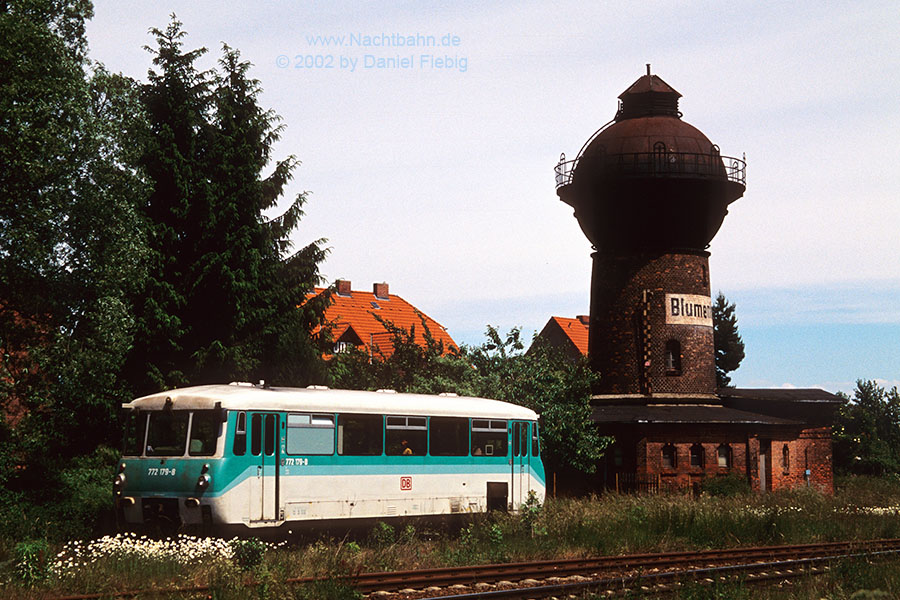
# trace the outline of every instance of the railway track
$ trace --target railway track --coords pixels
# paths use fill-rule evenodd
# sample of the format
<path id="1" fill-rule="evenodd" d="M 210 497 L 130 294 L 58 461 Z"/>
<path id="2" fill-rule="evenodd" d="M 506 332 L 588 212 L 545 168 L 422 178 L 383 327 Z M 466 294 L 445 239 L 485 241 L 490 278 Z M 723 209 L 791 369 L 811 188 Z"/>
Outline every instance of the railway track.
<path id="1" fill-rule="evenodd" d="M 437 587 L 529 579 L 539 580 L 554 577 L 589 576 L 628 570 L 661 570 L 684 569 L 694 566 L 721 566 L 735 563 L 770 562 L 808 558 L 824 558 L 891 550 L 900 551 L 900 539 L 865 542 L 841 542 L 771 547 L 762 547 L 686 552 L 676 552 L 530 562 L 510 563 L 465 567 L 440 568 L 401 572 L 362 573 L 353 580 L 355 587 L 364 593 L 405 588 Z M 311 580 L 298 578 L 297 583 Z"/>
<path id="2" fill-rule="evenodd" d="M 544 598 L 582 594 L 590 590 L 617 591 L 640 588 L 646 591 L 657 587 L 661 592 L 683 580 L 713 580 L 725 577 L 742 577 L 745 582 L 765 582 L 774 578 L 787 579 L 823 572 L 831 561 L 849 557 L 888 557 L 900 554 L 900 538 L 857 542 L 842 542 L 686 552 L 653 553 L 578 559 L 551 560 L 388 572 L 362 573 L 337 579 L 372 597 L 406 599 L 441 598 L 445 600 L 481 598 Z M 57 597 L 52 600 L 93 600 L 101 598 L 132 598 L 152 593 L 148 590 Z M 201 594 L 209 589 L 205 585 L 186 588 L 152 591 L 187 596 Z M 313 582 L 315 578 L 292 578 L 287 583 L 300 585 Z"/>

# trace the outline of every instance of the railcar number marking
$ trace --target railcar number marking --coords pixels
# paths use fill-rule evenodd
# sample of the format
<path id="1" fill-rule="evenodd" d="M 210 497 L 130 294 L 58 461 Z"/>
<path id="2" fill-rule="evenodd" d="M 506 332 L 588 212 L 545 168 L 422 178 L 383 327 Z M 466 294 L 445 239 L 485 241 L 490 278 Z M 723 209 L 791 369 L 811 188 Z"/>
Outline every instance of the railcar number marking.
<path id="1" fill-rule="evenodd" d="M 158 468 L 150 467 L 147 472 L 148 476 L 176 476 L 176 468 Z"/>
<path id="2" fill-rule="evenodd" d="M 308 458 L 286 458 L 282 460 L 282 466 L 308 466 Z"/>

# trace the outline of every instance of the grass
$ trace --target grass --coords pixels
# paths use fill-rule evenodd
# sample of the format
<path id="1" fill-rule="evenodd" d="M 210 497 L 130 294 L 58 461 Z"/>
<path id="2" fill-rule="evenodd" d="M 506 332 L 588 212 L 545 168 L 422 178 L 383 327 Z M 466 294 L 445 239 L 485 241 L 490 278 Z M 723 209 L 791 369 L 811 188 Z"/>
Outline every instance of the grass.
<path id="1" fill-rule="evenodd" d="M 403 569 L 548 558 L 877 538 L 900 537 L 900 483 L 888 480 L 840 479 L 835 497 L 826 497 L 809 490 L 764 495 L 741 494 L 730 496 L 623 496 L 612 494 L 586 499 L 551 499 L 541 508 L 533 507 L 522 515 L 478 516 L 459 532 L 446 533 L 380 524 L 359 541 L 323 538 L 303 545 L 290 546 L 181 537 L 175 540 L 155 541 L 127 535 L 56 545 L 37 540 L 21 542 L 0 541 L 0 597 L 37 598 L 54 595 L 206 585 L 212 590 L 203 597 L 219 600 L 248 597 L 244 584 L 255 583 L 251 598 L 354 598 L 353 590 L 333 579 L 305 587 L 284 585 L 286 578 L 345 575 L 362 571 Z M 826 576 L 786 590 L 752 591 L 754 600 L 790 598 L 849 598 L 859 591 L 874 588 L 900 598 L 900 562 L 877 565 L 854 561 Z M 730 588 L 683 589 L 684 598 L 750 598 L 749 593 L 731 584 Z"/>

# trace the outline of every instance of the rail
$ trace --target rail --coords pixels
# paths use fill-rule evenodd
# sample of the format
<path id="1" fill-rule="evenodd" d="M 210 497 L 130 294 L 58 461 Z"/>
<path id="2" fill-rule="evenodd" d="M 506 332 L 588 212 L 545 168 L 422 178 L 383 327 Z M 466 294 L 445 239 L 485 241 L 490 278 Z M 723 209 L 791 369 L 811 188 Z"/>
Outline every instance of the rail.
<path id="1" fill-rule="evenodd" d="M 746 185 L 746 161 L 740 158 L 724 156 L 716 153 L 695 153 L 662 151 L 618 154 L 604 154 L 567 160 L 563 154 L 555 169 L 557 189 L 571 183 L 576 169 L 583 161 L 591 165 L 591 172 L 599 177 L 682 177 L 720 179 Z"/>

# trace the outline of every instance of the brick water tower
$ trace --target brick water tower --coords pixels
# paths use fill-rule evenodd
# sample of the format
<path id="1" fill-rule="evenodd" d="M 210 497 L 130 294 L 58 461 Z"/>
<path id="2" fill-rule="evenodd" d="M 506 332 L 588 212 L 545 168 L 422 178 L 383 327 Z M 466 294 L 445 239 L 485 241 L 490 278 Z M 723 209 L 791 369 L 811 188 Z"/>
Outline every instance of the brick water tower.
<path id="1" fill-rule="evenodd" d="M 562 157 L 557 169 L 557 193 L 561 200 L 572 207 L 582 229 L 594 247 L 590 305 L 589 358 L 592 366 L 600 375 L 599 396 L 635 396 L 716 400 L 714 349 L 707 247 L 724 220 L 729 204 L 742 196 L 745 189 L 745 161 L 720 155 L 719 148 L 699 130 L 681 119 L 678 102 L 681 95 L 656 75 L 652 75 L 648 64 L 646 73 L 619 96 L 619 107 L 614 119 L 594 134 L 573 161 Z"/>

